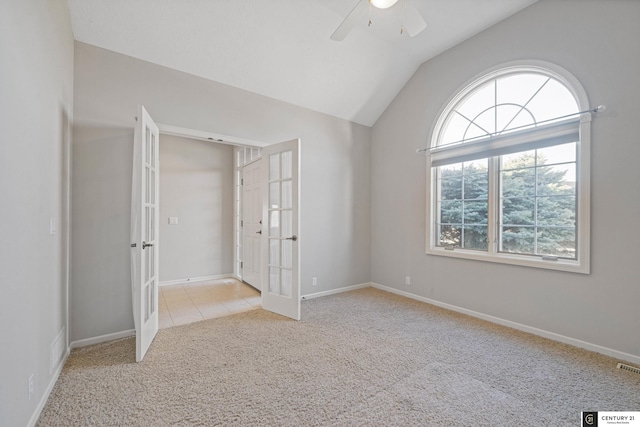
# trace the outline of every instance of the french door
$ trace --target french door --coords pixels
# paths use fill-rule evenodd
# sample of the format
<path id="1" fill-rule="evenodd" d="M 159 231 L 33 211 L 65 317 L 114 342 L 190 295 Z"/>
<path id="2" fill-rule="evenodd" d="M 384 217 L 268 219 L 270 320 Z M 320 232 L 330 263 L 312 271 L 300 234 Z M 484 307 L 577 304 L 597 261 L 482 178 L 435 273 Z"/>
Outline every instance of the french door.
<path id="1" fill-rule="evenodd" d="M 299 139 L 265 147 L 262 151 L 262 173 L 264 186 L 263 197 L 263 222 L 262 243 L 263 273 L 262 304 L 264 309 L 298 320 L 300 319 L 299 241 L 298 237 L 299 217 L 298 207 L 299 191 Z"/>
<path id="2" fill-rule="evenodd" d="M 132 184 L 131 239 L 131 255 L 133 312 L 136 334 L 136 362 L 141 361 L 158 331 L 158 264 L 159 207 L 158 203 L 159 187 L 159 146 L 159 130 L 143 106 L 139 106 L 134 139 Z"/>
<path id="3" fill-rule="evenodd" d="M 242 172 L 242 227 L 243 243 L 242 250 L 243 254 L 242 261 L 242 280 L 259 290 L 262 290 L 261 283 L 261 269 L 262 259 L 261 252 L 262 246 L 261 239 L 263 231 L 262 208 L 263 201 L 262 196 L 263 189 L 261 167 L 262 160 L 258 160 L 243 167 Z"/>

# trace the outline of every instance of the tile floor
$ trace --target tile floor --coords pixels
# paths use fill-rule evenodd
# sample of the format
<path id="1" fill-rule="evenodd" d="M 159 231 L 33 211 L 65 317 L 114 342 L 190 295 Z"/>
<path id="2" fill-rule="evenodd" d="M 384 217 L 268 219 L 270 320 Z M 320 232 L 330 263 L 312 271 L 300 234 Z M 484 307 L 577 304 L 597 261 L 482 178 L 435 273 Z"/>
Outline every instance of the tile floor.
<path id="1" fill-rule="evenodd" d="M 232 278 L 216 280 L 169 285 L 159 287 L 159 328 L 166 328 L 255 309 L 261 307 L 261 296 L 259 291 L 244 283 Z"/>

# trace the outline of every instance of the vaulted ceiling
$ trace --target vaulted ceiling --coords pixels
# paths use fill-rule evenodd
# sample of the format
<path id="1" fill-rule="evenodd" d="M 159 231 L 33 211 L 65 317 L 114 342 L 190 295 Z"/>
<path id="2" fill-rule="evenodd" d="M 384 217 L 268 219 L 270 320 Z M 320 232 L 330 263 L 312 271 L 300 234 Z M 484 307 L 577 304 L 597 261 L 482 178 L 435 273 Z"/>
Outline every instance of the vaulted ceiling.
<path id="1" fill-rule="evenodd" d="M 388 10 L 371 9 L 371 27 L 365 18 L 342 42 L 330 41 L 330 36 L 357 2 L 366 0 L 69 0 L 74 36 L 76 40 L 236 87 L 368 126 L 372 126 L 419 66 L 427 60 L 528 6 L 537 0 L 402 0 Z M 413 38 L 401 33 L 403 1 L 413 3 L 427 23 L 427 29 Z"/>

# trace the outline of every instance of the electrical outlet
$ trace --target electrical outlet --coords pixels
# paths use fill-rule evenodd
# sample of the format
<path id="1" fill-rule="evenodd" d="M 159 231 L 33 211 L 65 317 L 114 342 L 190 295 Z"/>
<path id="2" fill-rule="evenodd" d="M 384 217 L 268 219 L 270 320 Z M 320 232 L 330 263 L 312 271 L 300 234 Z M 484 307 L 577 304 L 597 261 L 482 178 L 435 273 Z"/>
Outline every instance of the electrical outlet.
<path id="1" fill-rule="evenodd" d="M 34 374 L 32 374 L 29 376 L 28 383 L 28 400 L 31 401 L 33 396 L 34 390 Z"/>
<path id="2" fill-rule="evenodd" d="M 405 276 L 405 285 L 409 285 L 411 284 L 411 280 L 410 276 Z"/>
<path id="3" fill-rule="evenodd" d="M 171 225 L 178 225 L 178 217 L 169 217 L 168 224 Z"/>
<path id="4" fill-rule="evenodd" d="M 312 280 L 312 286 L 317 286 L 317 277 L 313 277 Z"/>

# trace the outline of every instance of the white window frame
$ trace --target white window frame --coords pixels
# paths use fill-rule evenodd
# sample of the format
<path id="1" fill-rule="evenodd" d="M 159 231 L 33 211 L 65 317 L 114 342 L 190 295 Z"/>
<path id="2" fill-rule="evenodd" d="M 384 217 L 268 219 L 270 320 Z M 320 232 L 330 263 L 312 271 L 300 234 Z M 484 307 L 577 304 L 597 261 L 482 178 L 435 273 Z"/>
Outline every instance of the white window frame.
<path id="1" fill-rule="evenodd" d="M 498 252 L 499 188 L 499 170 L 500 138 L 496 138 L 497 144 L 477 141 L 463 144 L 467 150 L 485 149 L 493 150 L 497 157 L 489 157 L 488 220 L 488 251 L 482 251 L 458 248 L 453 249 L 437 246 L 438 231 L 436 227 L 437 211 L 436 167 L 443 154 L 444 150 L 438 148 L 437 143 L 439 135 L 449 114 L 462 98 L 486 82 L 504 75 L 520 72 L 534 72 L 547 74 L 565 85 L 573 95 L 578 105 L 579 111 L 584 111 L 590 109 L 587 95 L 579 81 L 566 70 L 554 64 L 542 61 L 518 61 L 499 65 L 473 78 L 461 87 L 439 112 L 438 119 L 432 128 L 430 149 L 426 154 L 427 171 L 426 176 L 427 202 L 426 225 L 426 254 L 432 255 L 548 269 L 586 274 L 590 273 L 590 135 L 591 113 L 587 112 L 553 125 L 545 126 L 551 137 L 566 133 L 568 128 L 578 129 L 579 137 L 577 144 L 576 161 L 577 202 L 576 211 L 576 246 L 577 256 L 576 260 L 563 258 L 549 259 L 547 257 Z M 524 152 L 527 148 L 527 131 L 513 132 L 514 139 L 519 138 Z M 463 149 L 459 148 L 458 154 L 463 155 Z"/>

